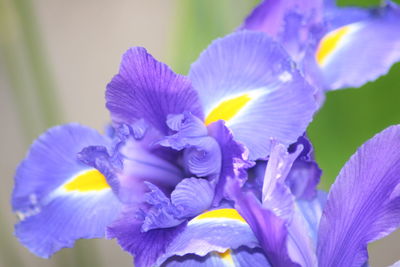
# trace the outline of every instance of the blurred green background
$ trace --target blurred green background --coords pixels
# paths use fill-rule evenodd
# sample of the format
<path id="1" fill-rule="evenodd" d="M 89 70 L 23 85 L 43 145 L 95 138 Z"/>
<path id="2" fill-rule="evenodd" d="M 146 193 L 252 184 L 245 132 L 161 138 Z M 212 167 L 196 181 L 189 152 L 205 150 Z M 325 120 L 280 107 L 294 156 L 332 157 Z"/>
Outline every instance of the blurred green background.
<path id="1" fill-rule="evenodd" d="M 13 225 L 16 220 L 9 207 L 9 199 L 13 182 L 12 178 L 16 166 L 23 157 L 32 141 L 49 126 L 74 121 L 102 130 L 108 119 L 108 114 L 104 106 L 104 93 L 105 85 L 117 71 L 121 55 L 128 47 L 138 45 L 146 47 L 156 58 L 167 63 L 177 72 L 186 74 L 191 63 L 212 40 L 232 32 L 258 2 L 253 0 L 169 0 L 121 0 L 117 2 L 102 0 L 69 1 L 55 0 L 0 0 L 0 123 L 2 127 L 0 133 L 1 158 L 0 163 L 0 267 L 37 266 L 131 266 L 131 257 L 122 252 L 113 241 L 97 240 L 79 241 L 75 248 L 63 250 L 50 260 L 38 259 L 21 246 L 12 235 Z M 317 159 L 324 172 L 320 187 L 327 190 L 342 166 L 359 145 L 389 125 L 400 123 L 400 63 L 391 69 L 389 74 L 360 88 L 329 92 L 325 104 L 309 128 L 308 133 L 314 144 Z M 370 246 L 371 266 L 385 266 L 393 262 L 400 253 L 400 238 L 398 234 Z M 380 1 L 370 0 L 340 0 L 339 5 L 376 6 Z"/>

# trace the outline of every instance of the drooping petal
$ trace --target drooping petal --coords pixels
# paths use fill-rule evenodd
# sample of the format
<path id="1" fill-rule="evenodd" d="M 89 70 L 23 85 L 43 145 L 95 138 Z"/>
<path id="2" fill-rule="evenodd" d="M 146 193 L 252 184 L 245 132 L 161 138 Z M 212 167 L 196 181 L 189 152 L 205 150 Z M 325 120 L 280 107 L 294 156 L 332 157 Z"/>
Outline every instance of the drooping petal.
<path id="1" fill-rule="evenodd" d="M 190 221 L 180 235 L 172 241 L 166 250 L 165 254 L 160 257 L 158 261 L 159 264 L 174 256 L 184 256 L 188 254 L 194 254 L 203 257 L 212 252 L 223 253 L 230 249 L 236 249 L 242 246 L 246 246 L 250 248 L 259 247 L 258 241 L 252 232 L 249 226 L 235 209 L 229 208 L 221 208 L 203 213 Z"/>
<path id="2" fill-rule="evenodd" d="M 99 238 L 104 236 L 106 227 L 118 214 L 120 207 L 119 202 L 113 193 L 103 174 L 91 167 L 84 164 L 77 159 L 77 154 L 86 146 L 99 144 L 97 145 L 109 146 L 109 141 L 94 130 L 75 124 L 69 124 L 52 128 L 42 135 L 32 146 L 28 154 L 17 170 L 15 178 L 15 186 L 12 196 L 12 203 L 13 209 L 19 216 L 21 221 L 15 226 L 15 233 L 18 239 L 34 253 L 41 257 L 47 258 L 57 251 L 64 247 L 72 247 L 76 239 L 83 238 Z"/>
<path id="3" fill-rule="evenodd" d="M 387 235 L 396 229 L 400 224 L 400 126 L 392 126 L 378 134 L 364 144 L 350 159 L 345 165 L 330 190 L 320 223 L 318 238 L 318 258 L 320 266 L 361 266 L 368 260 L 367 243 L 374 241 Z"/>
<path id="4" fill-rule="evenodd" d="M 188 111 L 202 119 L 202 109 L 198 100 L 197 93 L 192 89 L 190 81 L 186 77 L 176 74 L 166 65 L 154 59 L 144 48 L 138 47 L 133 47 L 126 52 L 123 57 L 119 72 L 108 85 L 106 93 L 107 107 L 110 111 L 114 123 L 119 124 L 123 123 L 130 124 L 142 118 L 165 135 L 169 132 L 166 123 L 168 114 L 178 114 Z"/>
<path id="5" fill-rule="evenodd" d="M 235 139 L 241 142 L 249 149 L 250 159 L 266 158 L 270 151 L 269 138 L 273 137 L 287 145 L 294 142 L 304 131 L 311 119 L 316 107 L 313 95 L 314 91 L 305 81 L 299 73 L 283 48 L 263 33 L 241 31 L 215 41 L 206 49 L 192 66 L 189 74 L 194 88 L 199 94 L 206 116 L 205 122 L 207 125 L 220 119 L 225 120 L 226 124 L 232 131 Z"/>
<path id="6" fill-rule="evenodd" d="M 330 30 L 326 33 L 320 41 L 315 54 L 316 61 L 321 69 L 325 85 L 325 89 L 338 89 L 346 87 L 359 87 L 365 83 L 376 79 L 380 76 L 386 74 L 392 65 L 400 60 L 400 7 L 389 1 L 384 7 L 368 10 L 358 10 L 354 8 L 336 8 L 328 9 L 327 14 L 328 23 L 331 22 Z"/>
<path id="7" fill-rule="evenodd" d="M 242 27 L 244 29 L 259 31 L 265 32 L 275 40 L 282 44 L 292 57 L 297 61 L 301 59 L 307 47 L 316 41 L 315 32 L 322 26 L 323 16 L 323 1 L 319 0 L 311 0 L 307 1 L 297 0 L 288 1 L 282 0 L 269 1 L 265 0 L 258 5 L 246 19 Z"/>
<path id="8" fill-rule="evenodd" d="M 128 207 L 122 214 L 119 219 L 114 222 L 107 230 L 107 238 L 116 238 L 121 247 L 126 251 L 130 253 L 134 256 L 134 264 L 138 267 L 144 267 L 153 266 L 158 258 L 164 253 L 166 248 L 172 240 L 174 240 L 184 228 L 184 224 L 172 228 L 162 229 L 156 229 L 145 232 L 141 231 L 143 221 L 143 217 L 137 211 Z"/>
<path id="9" fill-rule="evenodd" d="M 230 267 L 234 266 L 247 267 L 269 267 L 271 266 L 268 261 L 264 254 L 260 248 L 250 248 L 242 246 L 242 247 L 232 250 L 228 249 L 223 253 L 212 252 L 203 257 L 192 254 L 188 254 L 184 256 L 176 256 L 172 257 L 165 262 L 162 266 L 165 267 L 196 267 L 200 266 L 213 267 L 224 267 L 222 266 Z"/>

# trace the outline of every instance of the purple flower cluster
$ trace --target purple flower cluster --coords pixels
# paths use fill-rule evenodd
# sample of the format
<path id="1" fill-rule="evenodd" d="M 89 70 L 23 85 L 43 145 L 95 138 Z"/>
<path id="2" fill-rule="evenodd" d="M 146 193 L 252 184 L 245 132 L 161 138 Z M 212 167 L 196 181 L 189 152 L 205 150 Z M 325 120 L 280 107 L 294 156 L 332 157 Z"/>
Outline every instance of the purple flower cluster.
<path id="1" fill-rule="evenodd" d="M 79 124 L 68 124 L 51 128 L 36 140 L 17 170 L 11 204 L 20 219 L 14 230 L 21 243 L 38 256 L 47 258 L 62 248 L 71 246 L 80 238 L 116 238 L 121 247 L 133 255 L 135 266 L 363 266 L 368 264 L 367 244 L 389 234 L 400 226 L 400 126 L 389 127 L 364 144 L 344 166 L 328 194 L 317 189 L 321 172 L 314 158 L 312 145 L 304 133 L 314 114 L 322 104 L 325 91 L 351 86 L 358 86 L 387 72 L 391 65 L 400 60 L 400 8 L 391 2 L 375 9 L 337 8 L 331 1 L 313 0 L 264 0 L 247 18 L 238 31 L 213 42 L 192 65 L 188 76 L 177 75 L 168 66 L 153 58 L 143 47 L 133 47 L 124 54 L 119 72 L 106 87 L 106 105 L 110 112 L 112 123 L 105 135 Z"/>

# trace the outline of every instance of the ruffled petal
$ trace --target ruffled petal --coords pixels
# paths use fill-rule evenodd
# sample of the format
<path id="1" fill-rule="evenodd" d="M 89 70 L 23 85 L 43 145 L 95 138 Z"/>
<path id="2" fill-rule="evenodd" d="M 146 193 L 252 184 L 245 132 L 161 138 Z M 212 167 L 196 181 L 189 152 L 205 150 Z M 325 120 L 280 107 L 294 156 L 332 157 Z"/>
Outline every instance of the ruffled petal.
<path id="1" fill-rule="evenodd" d="M 107 230 L 107 237 L 112 238 L 116 238 L 120 246 L 126 251 L 130 253 L 134 256 L 134 263 L 136 267 L 143 267 L 154 266 L 157 259 L 159 257 L 165 252 L 166 248 L 179 234 L 184 228 L 184 224 L 176 227 L 164 229 L 156 229 L 145 232 L 141 232 L 141 228 L 143 223 L 143 216 L 134 209 L 127 208 L 122 214 L 119 219 L 114 222 Z"/>
<path id="2" fill-rule="evenodd" d="M 258 241 L 252 232 L 249 226 L 239 214 L 237 211 L 229 207 L 230 208 L 222 208 L 206 212 L 196 217 L 189 222 L 183 232 L 172 241 L 166 250 L 164 255 L 159 258 L 158 263 L 160 264 L 170 258 L 176 256 L 184 256 L 188 254 L 192 254 L 203 257 L 212 252 L 223 253 L 230 249 L 236 249 L 242 246 L 246 246 L 250 248 L 259 247 Z"/>
<path id="3" fill-rule="evenodd" d="M 160 228 L 168 228 L 176 226 L 188 219 L 200 214 L 201 213 L 210 208 L 214 195 L 214 188 L 206 179 L 192 178 L 186 178 L 179 183 L 171 194 L 171 200 L 157 187 L 150 183 L 146 183 L 150 190 L 149 192 L 145 194 L 145 200 L 150 206 L 149 210 L 146 213 L 142 229 L 144 231 Z"/>
<path id="4" fill-rule="evenodd" d="M 126 126 L 117 129 L 117 133 L 119 139 L 114 146 L 114 150 L 111 154 L 101 148 L 91 147 L 87 148 L 81 153 L 81 157 L 90 165 L 102 171 L 104 169 L 112 169 L 109 171 L 105 171 L 109 183 L 122 202 L 127 203 L 142 203 L 144 195 L 147 191 L 146 181 L 151 183 L 161 188 L 166 192 L 171 192 L 175 187 L 184 177 L 182 170 L 176 166 L 176 162 L 171 162 L 166 158 L 172 158 L 177 156 L 171 151 L 162 151 L 163 148 L 155 145 L 152 141 L 154 139 L 151 132 L 146 132 L 142 138 L 136 139 L 137 135 L 133 128 Z"/>
<path id="5" fill-rule="evenodd" d="M 376 9 L 366 10 L 351 8 L 335 8 L 327 10 L 327 19 L 332 25 L 329 30 L 320 41 L 315 56 L 322 73 L 326 89 L 338 89 L 348 87 L 359 87 L 365 83 L 376 79 L 380 76 L 386 74 L 392 65 L 400 60 L 400 7 L 389 1 L 385 6 Z"/>
<path id="6" fill-rule="evenodd" d="M 194 89 L 198 91 L 206 116 L 205 122 L 207 125 L 218 120 L 225 120 L 227 126 L 231 129 L 236 140 L 241 142 L 249 149 L 250 159 L 266 158 L 271 150 L 268 140 L 272 137 L 287 145 L 296 141 L 298 136 L 302 134 L 311 120 L 316 107 L 313 95 L 314 91 L 305 81 L 299 73 L 283 48 L 262 33 L 241 31 L 215 41 L 206 49 L 192 66 L 189 75 L 192 81 Z"/>
<path id="7" fill-rule="evenodd" d="M 215 139 L 209 136 L 208 137 L 207 129 L 200 119 L 189 113 L 182 114 L 174 115 L 168 117 L 168 125 L 174 130 L 178 132 L 173 135 L 168 136 L 159 142 L 159 144 L 166 147 L 170 147 L 176 150 L 184 150 L 183 160 L 184 162 L 184 167 L 192 174 L 201 177 L 205 177 L 210 176 L 214 177 L 219 176 L 221 169 L 221 151 L 219 146 Z"/>
<path id="8" fill-rule="evenodd" d="M 271 267 L 266 257 L 260 248 L 255 248 L 241 247 L 233 250 L 228 249 L 223 253 L 212 252 L 203 257 L 192 254 L 188 254 L 184 256 L 176 256 L 172 257 L 165 262 L 162 266 L 165 267 L 196 267 L 200 266 L 213 267 L 220 267 L 224 266 L 229 267 L 235 266 L 246 267 Z"/>
<path id="9" fill-rule="evenodd" d="M 244 29 L 261 31 L 266 33 L 284 46 L 294 60 L 298 60 L 302 58 L 307 47 L 311 45 L 315 40 L 316 36 L 315 32 L 322 26 L 323 16 L 323 1 L 319 0 L 310 0 L 306 1 L 298 0 L 288 1 L 282 0 L 272 1 L 264 0 L 258 5 L 246 19 L 242 27 Z"/>
<path id="10" fill-rule="evenodd" d="M 320 266 L 361 266 L 368 260 L 367 243 L 374 241 L 387 235 L 399 227 L 400 219 L 400 126 L 392 126 L 383 131 L 365 143 L 350 159 L 345 165 L 330 190 L 320 223 L 318 238 L 318 258 Z"/>
<path id="11" fill-rule="evenodd" d="M 179 183 L 174 190 L 171 195 L 171 201 L 178 211 L 179 211 L 180 217 L 193 217 L 203 212 L 211 206 L 214 195 L 214 186 L 210 182 L 205 179 L 193 178 L 186 178 Z"/>
<path id="12" fill-rule="evenodd" d="M 72 247 L 76 239 L 83 238 L 99 238 L 104 236 L 107 225 L 117 216 L 120 209 L 119 202 L 113 193 L 103 174 L 90 166 L 84 164 L 77 159 L 78 152 L 86 146 L 99 144 L 108 147 L 109 141 L 94 130 L 75 124 L 69 124 L 52 128 L 38 138 L 32 146 L 28 154 L 17 170 L 15 178 L 16 183 L 12 196 L 12 203 L 13 209 L 19 216 L 21 221 L 15 226 L 15 233 L 18 239 L 34 253 L 41 257 L 47 258 L 57 251 L 64 247 Z"/>
<path id="13" fill-rule="evenodd" d="M 220 202 L 225 195 L 224 189 L 226 184 L 227 177 L 234 177 L 240 179 L 244 183 L 247 179 L 247 169 L 253 167 L 255 163 L 248 160 L 248 150 L 241 144 L 235 141 L 233 137 L 232 133 L 225 125 L 224 121 L 221 120 L 216 122 L 209 125 L 208 128 L 209 135 L 213 137 L 218 143 L 221 150 L 222 158 L 221 172 L 216 188 L 215 192 L 214 205 L 218 206 Z"/>
<path id="14" fill-rule="evenodd" d="M 168 114 L 178 114 L 188 110 L 200 118 L 202 118 L 202 109 L 199 103 L 197 93 L 192 88 L 190 82 L 186 77 L 176 74 L 166 65 L 154 59 L 144 48 L 139 47 L 135 47 L 128 50 L 123 57 L 119 72 L 108 85 L 106 93 L 107 107 L 110 111 L 114 123 L 119 124 L 123 123 L 130 124 L 142 118 L 165 135 L 169 132 L 166 123 Z"/>

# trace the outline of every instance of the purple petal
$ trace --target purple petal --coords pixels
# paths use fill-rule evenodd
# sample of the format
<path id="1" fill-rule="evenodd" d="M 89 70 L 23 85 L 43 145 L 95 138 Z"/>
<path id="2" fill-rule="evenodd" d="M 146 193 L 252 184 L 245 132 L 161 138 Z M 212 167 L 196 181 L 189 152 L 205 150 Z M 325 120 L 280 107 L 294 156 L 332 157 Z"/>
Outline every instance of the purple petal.
<path id="1" fill-rule="evenodd" d="M 192 254 L 188 254 L 184 256 L 176 256 L 172 257 L 161 266 L 170 267 L 193 267 L 202 266 L 211 267 L 230 266 L 253 267 L 269 267 L 271 266 L 260 248 L 255 248 L 251 249 L 246 247 L 242 247 L 232 250 L 228 250 L 224 253 L 220 253 L 212 252 L 203 257 Z"/>
<path id="2" fill-rule="evenodd" d="M 305 218 L 295 204 L 295 199 L 286 183 L 287 176 L 291 169 L 292 165 L 301 153 L 303 149 L 303 145 L 299 145 L 294 148 L 292 153 L 289 153 L 286 147 L 274 141 L 273 140 L 271 154 L 266 168 L 262 192 L 262 207 L 272 212 L 286 223 L 288 235 L 287 242 L 288 254 L 292 260 L 298 263 L 302 266 L 314 266 L 317 262 L 313 247 L 311 244 L 311 236 L 308 235 Z"/>
<path id="3" fill-rule="evenodd" d="M 189 113 L 169 116 L 168 123 L 178 133 L 166 137 L 158 143 L 166 147 L 170 147 L 176 150 L 184 150 L 184 167 L 192 174 L 201 177 L 214 176 L 218 176 L 221 170 L 221 151 L 219 146 L 215 139 L 207 135 L 207 129 L 200 119 Z"/>
<path id="4" fill-rule="evenodd" d="M 396 229 L 400 222 L 400 145 L 400 126 L 392 126 L 378 134 L 364 144 L 350 159 L 344 166 L 332 187 L 329 193 L 320 224 L 317 251 L 320 266 L 360 266 L 368 260 L 367 243 L 374 241 L 387 235 Z"/>
<path id="5" fill-rule="evenodd" d="M 209 135 L 213 137 L 218 143 L 221 150 L 222 158 L 222 163 L 220 176 L 216 188 L 214 203 L 217 205 L 225 195 L 224 190 L 227 177 L 235 177 L 245 182 L 247 178 L 247 169 L 248 169 L 254 166 L 253 162 L 247 160 L 248 152 L 246 148 L 241 144 L 235 141 L 233 138 L 232 132 L 226 127 L 224 121 L 218 121 L 208 126 Z"/>
<path id="6" fill-rule="evenodd" d="M 206 49 L 192 66 L 189 75 L 192 81 L 194 89 L 198 92 L 206 114 L 206 125 L 221 119 L 226 120 L 226 125 L 231 129 L 236 140 L 243 143 L 249 150 L 250 159 L 266 158 L 269 154 L 270 148 L 268 140 L 272 137 L 287 145 L 296 141 L 298 136 L 302 134 L 310 121 L 316 108 L 313 95 L 314 91 L 305 81 L 296 69 L 288 55 L 280 45 L 274 42 L 263 33 L 241 31 L 215 41 Z"/>
<path id="7" fill-rule="evenodd" d="M 242 28 L 244 29 L 261 31 L 266 33 L 284 46 L 284 47 L 295 60 L 300 59 L 306 48 L 315 38 L 314 31 L 321 26 L 322 21 L 323 1 L 319 0 L 313 0 L 305 1 L 299 0 L 291 1 L 279 0 L 271 1 L 265 0 L 256 7 L 246 19 Z"/>
<path id="8" fill-rule="evenodd" d="M 307 230 L 306 231 L 310 236 L 312 240 L 314 247 L 316 247 L 317 241 L 317 237 L 320 219 L 322 215 L 322 211 L 324 207 L 326 201 L 327 193 L 322 191 L 318 191 L 316 196 L 312 200 L 308 200 L 300 199 L 296 201 L 296 205 L 300 212 L 300 213 L 304 218 L 306 222 L 306 226 Z"/>
<path id="9" fill-rule="evenodd" d="M 316 59 L 321 69 L 325 84 L 326 89 L 338 89 L 348 87 L 359 87 L 365 83 L 376 79 L 380 76 L 386 74 L 394 63 L 400 61 L 400 8 L 392 2 L 378 9 L 362 10 L 358 12 L 353 8 L 349 9 L 338 9 L 334 12 L 332 11 L 328 14 L 332 24 L 329 31 L 320 42 L 319 48 L 316 52 Z M 344 21 L 345 16 L 349 19 Z"/>
<path id="10" fill-rule="evenodd" d="M 142 267 L 153 266 L 158 257 L 164 253 L 166 248 L 172 240 L 177 237 L 184 227 L 184 224 L 177 227 L 165 229 L 157 229 L 144 232 L 141 231 L 141 227 L 143 222 L 142 220 L 135 210 L 127 209 L 121 216 L 121 217 L 110 226 L 107 231 L 107 236 L 110 238 L 116 238 L 121 247 L 126 251 L 130 253 L 134 256 L 134 264 L 138 267 Z"/>
<path id="11" fill-rule="evenodd" d="M 302 147 L 291 154 L 287 152 L 287 148 L 281 144 L 277 143 L 276 141 L 272 141 L 271 152 L 265 172 L 264 180 L 262 190 L 262 202 L 264 207 L 275 212 L 273 213 L 284 220 L 290 220 L 294 206 L 294 198 L 290 191 L 290 189 L 285 183 L 286 178 L 290 170 L 293 163 L 300 153 L 301 153 Z"/>
<path id="12" fill-rule="evenodd" d="M 233 208 L 224 208 L 210 211 L 200 215 L 189 222 L 181 234 L 171 242 L 163 256 L 159 258 L 158 262 L 160 264 L 169 258 L 175 256 L 184 256 L 188 254 L 194 254 L 200 256 L 205 256 L 211 252 L 223 253 L 228 249 L 236 249 L 242 246 L 246 246 L 250 248 L 258 247 L 259 245 L 256 238 L 247 224 Z"/>
<path id="13" fill-rule="evenodd" d="M 180 224 L 185 220 L 181 219 L 177 219 L 178 215 L 177 210 L 171 203 L 171 202 L 159 188 L 155 186 L 150 183 L 146 183 L 151 192 L 146 193 L 144 197 L 146 202 L 152 206 L 146 213 L 145 218 L 143 224 L 141 228 L 144 233 L 150 230 L 164 228 L 169 228 L 174 227 Z"/>
<path id="14" fill-rule="evenodd" d="M 160 156 L 155 149 L 150 149 L 150 147 L 143 144 L 144 142 L 146 145 L 146 140 L 136 140 L 132 135 L 128 135 L 125 140 L 121 141 L 116 148 L 117 149 L 115 157 L 120 160 L 121 167 L 114 169 L 112 180 L 110 180 L 110 185 L 111 184 L 121 200 L 126 203 L 137 203 L 143 201 L 143 194 L 148 190 L 144 182 L 147 181 L 161 188 L 167 192 L 171 192 L 173 189 L 184 177 L 182 171 L 174 164 Z"/>
<path id="15" fill-rule="evenodd" d="M 285 182 L 290 188 L 293 195 L 298 199 L 312 200 L 316 196 L 317 192 L 317 186 L 320 180 L 322 172 L 318 165 L 314 160 L 312 144 L 307 138 L 302 136 L 298 140 L 297 142 L 289 147 L 289 153 L 295 150 L 298 145 L 303 145 L 303 151 L 295 161 L 293 164 Z"/>
<path id="16" fill-rule="evenodd" d="M 152 229 L 173 227 L 179 225 L 186 219 L 191 218 L 201 213 L 210 208 L 214 195 L 214 188 L 206 179 L 192 178 L 186 178 L 179 183 L 171 194 L 171 200 L 157 187 L 150 183 L 146 183 L 150 190 L 151 191 L 145 194 L 145 200 L 151 206 L 146 213 L 142 229 L 144 232 Z"/>
<path id="17" fill-rule="evenodd" d="M 288 254 L 287 245 L 286 247 L 288 233 L 285 225 L 285 221 L 277 216 L 272 212 L 262 207 L 260 202 L 256 199 L 254 195 L 247 192 L 242 192 L 236 181 L 232 180 L 227 180 L 229 181 L 227 189 L 230 197 L 235 203 L 235 207 L 247 222 L 258 239 L 268 259 L 272 266 L 300 266 L 291 260 Z"/>
<path id="18" fill-rule="evenodd" d="M 106 93 L 107 107 L 110 111 L 114 123 L 120 124 L 122 123 L 131 124 L 140 119 L 143 119 L 164 134 L 168 134 L 168 128 L 165 122 L 168 114 L 178 114 L 188 110 L 200 118 L 202 118 L 202 109 L 198 100 L 197 94 L 192 88 L 190 82 L 186 77 L 176 74 L 166 65 L 154 59 L 144 48 L 139 47 L 135 47 L 128 50 L 123 57 L 119 72 L 108 85 Z"/>
<path id="19" fill-rule="evenodd" d="M 171 195 L 171 201 L 172 203 L 180 213 L 180 217 L 193 217 L 203 212 L 211 206 L 214 195 L 214 187 L 206 179 L 192 178 L 186 178 L 179 183 L 174 190 Z"/>
<path id="20" fill-rule="evenodd" d="M 84 164 L 77 159 L 78 152 L 85 146 L 98 144 L 108 146 L 109 141 L 94 130 L 75 124 L 69 124 L 51 128 L 36 140 L 25 159 L 18 168 L 15 178 L 16 182 L 12 196 L 12 203 L 13 209 L 19 216 L 21 221 L 15 226 L 15 233 L 19 240 L 34 253 L 41 257 L 47 258 L 57 251 L 64 247 L 72 247 L 75 241 L 80 238 L 99 238 L 104 236 L 106 227 L 118 214 L 120 205 L 102 173 Z"/>

